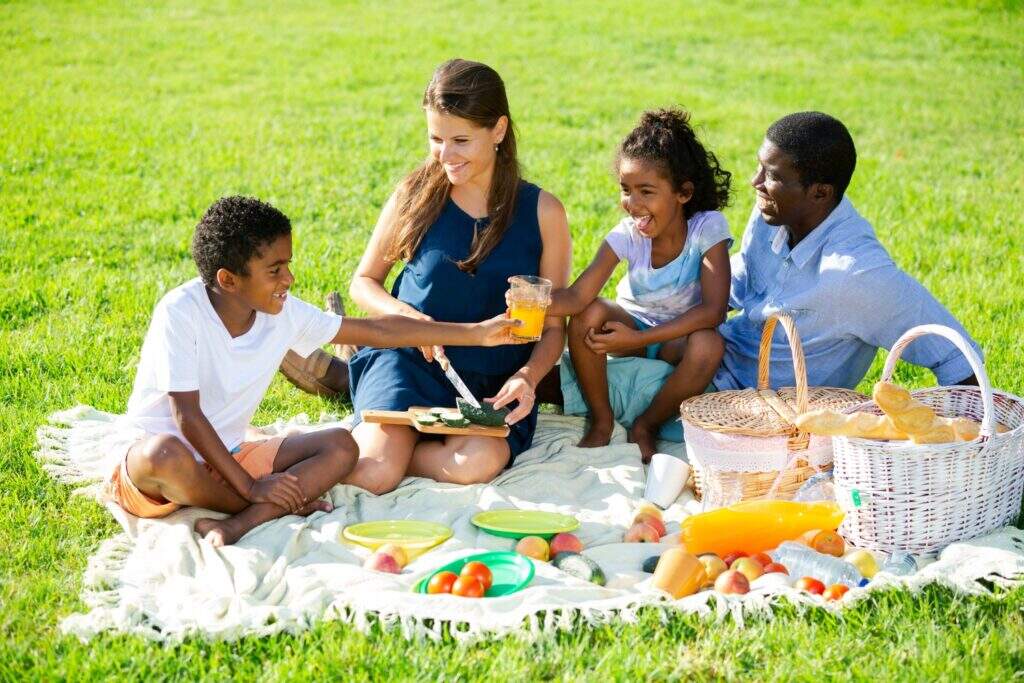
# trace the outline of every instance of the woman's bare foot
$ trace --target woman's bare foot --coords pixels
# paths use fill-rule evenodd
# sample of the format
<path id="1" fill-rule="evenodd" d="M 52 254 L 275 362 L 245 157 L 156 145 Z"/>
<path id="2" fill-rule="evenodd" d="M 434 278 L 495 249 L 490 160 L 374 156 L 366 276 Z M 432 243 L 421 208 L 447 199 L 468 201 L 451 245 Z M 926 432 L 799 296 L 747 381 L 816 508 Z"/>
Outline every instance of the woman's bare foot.
<path id="1" fill-rule="evenodd" d="M 195 533 L 217 547 L 234 544 L 250 531 L 262 522 L 255 519 L 251 520 L 244 510 L 237 515 L 222 519 L 202 518 L 195 521 L 194 528 Z M 317 511 L 328 512 L 333 511 L 333 506 L 329 501 L 318 499 L 306 504 L 294 514 L 305 516 Z"/>
<path id="2" fill-rule="evenodd" d="M 628 441 L 637 445 L 640 449 L 643 464 L 649 463 L 653 455 L 656 451 L 656 436 L 657 430 L 650 427 L 638 419 L 628 431 Z"/>
<path id="3" fill-rule="evenodd" d="M 614 420 L 591 420 L 587 431 L 577 445 L 581 448 L 591 448 L 607 446 L 609 442 L 614 429 Z"/>

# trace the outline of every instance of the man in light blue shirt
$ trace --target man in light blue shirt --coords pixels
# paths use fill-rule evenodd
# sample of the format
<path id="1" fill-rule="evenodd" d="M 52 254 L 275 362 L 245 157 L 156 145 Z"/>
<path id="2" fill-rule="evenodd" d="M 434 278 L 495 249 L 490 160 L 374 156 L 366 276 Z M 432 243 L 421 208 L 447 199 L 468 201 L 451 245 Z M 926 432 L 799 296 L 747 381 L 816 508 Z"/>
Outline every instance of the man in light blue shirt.
<path id="1" fill-rule="evenodd" d="M 713 383 L 719 389 L 756 387 L 758 347 L 765 318 L 781 310 L 790 313 L 796 323 L 807 362 L 808 382 L 813 386 L 854 388 L 867 372 L 879 348 L 889 349 L 904 331 L 919 324 L 936 323 L 948 326 L 970 339 L 963 327 L 924 287 L 895 264 L 869 225 L 844 194 L 855 167 L 855 148 L 848 132 L 840 121 L 819 112 L 804 112 L 784 117 L 771 126 L 758 153 L 758 170 L 751 182 L 758 198 L 744 234 L 741 251 L 732 258 L 731 307 L 739 312 L 718 328 L 726 343 L 725 357 Z M 974 382 L 972 370 L 963 356 L 949 341 L 934 336 L 918 339 L 901 356 L 911 363 L 932 369 L 941 385 Z M 774 335 L 771 353 L 770 380 L 773 387 L 795 385 L 793 366 L 785 332 L 779 327 Z"/>
<path id="2" fill-rule="evenodd" d="M 890 348 L 904 331 L 919 324 L 939 323 L 957 330 L 980 352 L 961 325 L 924 287 L 897 266 L 845 194 L 856 163 L 855 146 L 845 126 L 833 117 L 817 112 L 803 112 L 784 117 L 770 126 L 758 154 L 758 171 L 750 183 L 756 191 L 757 202 L 746 227 L 740 252 L 733 256 L 730 306 L 737 312 L 719 327 L 727 349 L 710 390 L 756 387 L 759 343 L 765 318 L 784 310 L 793 317 L 804 349 L 809 385 L 854 388 L 863 379 L 879 348 Z M 629 426 L 673 368 L 644 358 L 611 359 L 608 366 L 610 395 L 617 419 Z M 940 384 L 977 384 L 970 366 L 952 344 L 938 337 L 924 337 L 912 343 L 901 356 L 909 362 L 932 369 Z M 772 340 L 769 380 L 773 388 L 795 385 L 790 346 L 780 325 Z M 560 386 L 567 415 L 587 412 L 568 364 L 562 363 Z M 676 420 L 663 426 L 660 437 L 681 441 L 680 424 Z M 538 400 L 551 400 L 550 391 L 539 391 Z"/>

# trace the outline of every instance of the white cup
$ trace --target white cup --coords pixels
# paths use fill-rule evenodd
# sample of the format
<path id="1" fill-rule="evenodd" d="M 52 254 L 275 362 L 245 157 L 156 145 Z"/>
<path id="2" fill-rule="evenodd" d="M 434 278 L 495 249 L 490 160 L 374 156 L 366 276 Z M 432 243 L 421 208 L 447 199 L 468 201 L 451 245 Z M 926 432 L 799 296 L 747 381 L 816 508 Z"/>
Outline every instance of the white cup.
<path id="1" fill-rule="evenodd" d="M 647 474 L 644 498 L 662 508 L 667 508 L 675 501 L 684 488 L 689 478 L 690 472 L 690 466 L 682 459 L 663 453 L 655 453 L 652 457 Z"/>

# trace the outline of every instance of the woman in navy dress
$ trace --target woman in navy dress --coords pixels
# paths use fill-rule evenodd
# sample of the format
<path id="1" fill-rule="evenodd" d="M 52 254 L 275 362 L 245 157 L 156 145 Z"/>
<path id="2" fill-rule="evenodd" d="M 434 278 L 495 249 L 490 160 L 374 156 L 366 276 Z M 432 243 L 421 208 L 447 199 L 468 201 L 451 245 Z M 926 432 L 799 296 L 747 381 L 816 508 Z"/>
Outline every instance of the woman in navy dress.
<path id="1" fill-rule="evenodd" d="M 502 79 L 484 64 L 455 59 L 438 67 L 423 96 L 430 153 L 425 163 L 407 176 L 385 205 L 351 285 L 350 296 L 369 314 L 394 314 L 453 322 L 470 322 L 488 318 L 503 312 L 510 275 L 538 275 L 552 281 L 555 289 L 566 285 L 571 263 L 571 245 L 565 211 L 558 199 L 521 178 L 513 126 Z M 456 435 L 430 439 L 410 427 L 359 422 L 352 432 L 361 449 L 359 463 L 346 482 L 376 493 L 391 491 L 406 475 L 462 484 L 489 482 L 531 444 L 537 418 L 535 387 L 559 359 L 564 345 L 564 319 L 548 318 L 537 343 L 484 348 L 361 349 L 350 361 L 349 369 L 356 420 L 364 409 L 404 410 L 412 406 L 454 406 L 457 394 L 435 359 L 444 353 L 477 398 L 511 410 L 507 419 L 511 432 L 507 438 Z M 406 262 L 389 294 L 383 285 L 396 262 Z"/>

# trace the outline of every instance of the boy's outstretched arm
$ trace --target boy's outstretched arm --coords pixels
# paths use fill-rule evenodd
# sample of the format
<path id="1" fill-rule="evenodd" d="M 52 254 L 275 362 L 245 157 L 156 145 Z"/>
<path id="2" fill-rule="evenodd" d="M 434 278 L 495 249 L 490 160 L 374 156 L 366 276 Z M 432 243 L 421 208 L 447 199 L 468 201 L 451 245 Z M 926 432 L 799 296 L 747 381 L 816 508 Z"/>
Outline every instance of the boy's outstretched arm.
<path id="1" fill-rule="evenodd" d="M 620 260 L 605 240 L 601 246 L 591 263 L 569 287 L 552 291 L 551 302 L 546 315 L 561 317 L 575 315 L 581 312 L 596 299 L 601 290 L 608 281 Z"/>
<path id="2" fill-rule="evenodd" d="M 388 315 L 363 318 L 345 317 L 332 343 L 337 344 L 350 344 L 380 348 L 453 345 L 458 346 L 493 346 L 525 343 L 525 341 L 512 335 L 512 329 L 521 325 L 521 321 L 509 319 L 505 314 L 477 323 L 450 323 L 421 320 L 401 315 Z"/>
<path id="3" fill-rule="evenodd" d="M 254 503 L 272 503 L 290 511 L 298 510 L 306 503 L 297 478 L 293 475 L 285 473 L 272 474 L 255 480 L 239 465 L 228 451 L 200 407 L 200 391 L 169 392 L 172 414 L 181 432 L 195 449 L 224 479 L 242 498 Z"/>

